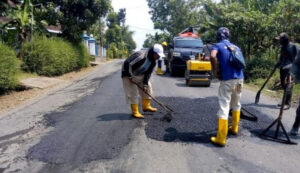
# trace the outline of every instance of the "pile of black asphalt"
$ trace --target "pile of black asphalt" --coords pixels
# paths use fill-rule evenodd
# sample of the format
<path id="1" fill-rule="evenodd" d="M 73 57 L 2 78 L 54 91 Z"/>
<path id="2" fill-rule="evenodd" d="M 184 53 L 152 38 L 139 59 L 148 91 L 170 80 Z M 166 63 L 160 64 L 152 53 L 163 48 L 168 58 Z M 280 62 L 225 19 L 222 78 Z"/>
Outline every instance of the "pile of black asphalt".
<path id="1" fill-rule="evenodd" d="M 145 129 L 147 137 L 157 140 L 161 141 L 170 142 L 181 142 L 185 143 L 189 142 L 202 143 L 209 143 L 210 137 L 216 134 L 217 130 L 218 120 L 217 116 L 218 106 L 218 101 L 217 97 L 212 97 L 192 99 L 188 98 L 178 97 L 158 97 L 159 100 L 167 105 L 174 110 L 173 117 L 171 122 L 162 121 L 162 119 L 166 113 L 159 105 L 153 104 L 158 108 L 158 112 L 153 114 L 145 113 L 146 128 Z M 243 107 L 258 117 L 258 121 L 257 122 L 241 119 L 240 124 L 240 131 L 246 130 L 251 132 L 251 134 L 255 135 L 259 135 L 273 120 L 263 113 L 255 109 L 255 106 Z M 229 123 L 231 122 L 229 116 Z"/>

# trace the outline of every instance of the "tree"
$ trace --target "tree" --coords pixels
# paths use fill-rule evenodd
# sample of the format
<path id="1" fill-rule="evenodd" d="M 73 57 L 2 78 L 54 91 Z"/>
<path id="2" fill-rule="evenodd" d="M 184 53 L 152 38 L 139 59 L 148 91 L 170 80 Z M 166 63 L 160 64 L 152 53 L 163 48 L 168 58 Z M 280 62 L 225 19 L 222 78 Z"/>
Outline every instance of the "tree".
<path id="1" fill-rule="evenodd" d="M 125 25 L 125 21 L 126 15 L 125 10 L 121 9 L 118 13 L 114 12 L 110 12 L 107 18 L 107 26 L 108 28 L 105 33 L 105 37 L 106 45 L 109 49 L 108 51 L 110 55 L 113 58 L 119 58 L 127 56 L 130 53 L 136 48 L 136 44 L 133 39 L 132 36 L 134 32 L 130 31 L 128 27 L 128 26 Z"/>
<path id="2" fill-rule="evenodd" d="M 184 29 L 190 26 L 196 26 L 200 24 L 202 18 L 201 11 L 203 11 L 201 7 L 202 5 L 199 0 L 188 0 L 190 1 L 182 0 L 168 0 L 170 1 L 162 0 L 147 0 L 150 10 L 151 18 L 154 23 L 154 25 L 155 29 L 159 29 L 163 31 L 167 32 L 172 36 L 174 36 Z"/>
<path id="3" fill-rule="evenodd" d="M 143 46 L 144 48 L 148 48 L 152 47 L 155 43 L 161 43 L 165 41 L 168 43 L 170 43 L 171 42 L 170 35 L 166 33 L 157 33 L 157 31 L 154 35 L 148 34 L 146 36 L 146 40 L 144 42 Z"/>
<path id="4" fill-rule="evenodd" d="M 31 1 L 29 0 L 24 0 L 23 4 L 16 5 L 15 9 L 8 4 L 4 4 L 5 8 L 5 14 L 6 16 L 9 20 L 9 22 L 3 25 L 2 28 L 4 28 L 6 30 L 9 28 L 15 28 L 16 32 L 18 35 L 19 45 L 18 43 L 19 50 L 20 48 L 19 57 L 21 57 L 22 59 L 23 55 L 22 45 L 25 41 L 27 36 L 30 31 L 30 27 L 35 24 L 34 20 L 31 20 L 30 15 L 30 11 Z"/>
<path id="5" fill-rule="evenodd" d="M 119 8 L 118 17 L 117 15 L 118 21 L 118 25 L 123 26 L 125 25 L 126 17 L 126 9 L 125 8 L 121 8 L 120 10 Z"/>
<path id="6" fill-rule="evenodd" d="M 43 17 L 47 17 L 47 21 L 52 21 L 48 23 L 57 23 L 61 24 L 63 32 L 63 37 L 64 37 L 73 42 L 80 42 L 83 31 L 88 29 L 94 24 L 95 24 L 99 17 L 104 17 L 108 12 L 111 9 L 110 0 L 79 0 L 73 1 L 41 0 L 32 0 L 36 3 L 42 3 L 44 6 L 49 7 L 52 5 L 54 7 L 54 11 L 48 17 L 44 15 Z M 59 10 L 60 14 L 59 16 L 54 13 L 58 13 Z"/>
<path id="7" fill-rule="evenodd" d="M 130 31 L 128 26 L 123 26 L 122 29 L 121 33 L 122 33 L 124 44 L 125 42 L 125 50 L 127 50 L 127 54 L 131 54 L 132 53 L 135 48 L 136 50 L 136 44 L 132 37 L 134 33 L 133 31 Z"/>

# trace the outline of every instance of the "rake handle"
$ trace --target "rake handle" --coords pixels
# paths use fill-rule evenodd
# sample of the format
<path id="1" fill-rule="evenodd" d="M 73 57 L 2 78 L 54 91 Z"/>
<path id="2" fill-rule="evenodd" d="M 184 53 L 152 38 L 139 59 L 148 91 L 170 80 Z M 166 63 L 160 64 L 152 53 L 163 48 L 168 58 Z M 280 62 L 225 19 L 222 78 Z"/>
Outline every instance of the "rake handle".
<path id="1" fill-rule="evenodd" d="M 139 88 L 147 95 L 151 98 L 158 104 L 166 110 L 172 112 L 174 112 L 172 109 L 165 105 L 155 98 L 150 94 L 148 92 L 144 91 L 144 88 L 143 88 L 136 83 L 135 81 L 131 80 L 132 84 L 133 83 Z"/>

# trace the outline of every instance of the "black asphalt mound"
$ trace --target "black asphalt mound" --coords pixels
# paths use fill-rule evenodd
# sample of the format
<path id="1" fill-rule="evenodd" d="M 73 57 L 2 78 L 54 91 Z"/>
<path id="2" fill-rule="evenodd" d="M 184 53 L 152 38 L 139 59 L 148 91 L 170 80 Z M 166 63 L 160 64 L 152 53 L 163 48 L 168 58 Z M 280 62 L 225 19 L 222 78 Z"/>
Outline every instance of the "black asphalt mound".
<path id="1" fill-rule="evenodd" d="M 215 135 L 217 130 L 217 123 L 218 119 L 216 115 L 218 110 L 218 97 L 212 97 L 193 99 L 180 97 L 158 97 L 159 100 L 167 105 L 175 111 L 172 121 L 169 123 L 165 121 L 161 121 L 161 118 L 164 116 L 165 112 L 164 110 L 154 103 L 153 104 L 159 109 L 157 113 L 150 115 L 145 114 L 146 127 L 145 129 L 147 137 L 157 140 L 161 141 L 172 142 L 186 142 L 205 143 L 209 143 L 210 136 Z M 256 122 L 241 119 L 240 126 L 240 131 L 247 130 L 256 135 L 266 128 L 273 120 L 266 115 L 256 110 L 254 106 L 246 106 L 245 109 L 254 114 L 258 117 L 258 121 Z M 229 124 L 231 121 L 229 119 Z"/>

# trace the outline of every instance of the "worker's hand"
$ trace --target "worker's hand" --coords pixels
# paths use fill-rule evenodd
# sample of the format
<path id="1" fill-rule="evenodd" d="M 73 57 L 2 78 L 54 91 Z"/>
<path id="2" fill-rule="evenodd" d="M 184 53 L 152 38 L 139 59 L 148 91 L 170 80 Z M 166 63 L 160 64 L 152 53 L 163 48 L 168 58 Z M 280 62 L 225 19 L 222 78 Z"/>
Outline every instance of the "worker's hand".
<path id="1" fill-rule="evenodd" d="M 283 70 L 287 70 L 291 69 L 292 65 L 292 63 L 291 63 L 287 65 L 286 65 L 283 67 L 282 68 Z"/>
<path id="2" fill-rule="evenodd" d="M 149 93 L 149 86 L 148 85 L 144 85 L 143 87 L 143 91 L 146 93 Z"/>
<path id="3" fill-rule="evenodd" d="M 206 56 L 204 57 L 204 61 L 210 61 L 210 57 Z"/>

